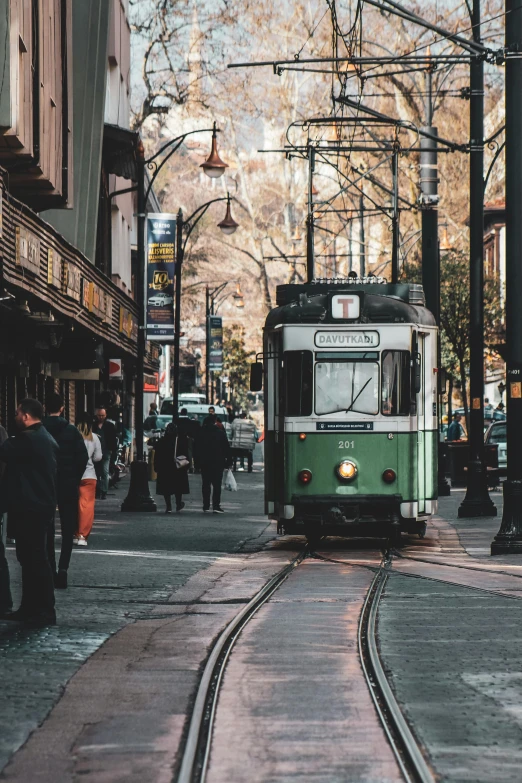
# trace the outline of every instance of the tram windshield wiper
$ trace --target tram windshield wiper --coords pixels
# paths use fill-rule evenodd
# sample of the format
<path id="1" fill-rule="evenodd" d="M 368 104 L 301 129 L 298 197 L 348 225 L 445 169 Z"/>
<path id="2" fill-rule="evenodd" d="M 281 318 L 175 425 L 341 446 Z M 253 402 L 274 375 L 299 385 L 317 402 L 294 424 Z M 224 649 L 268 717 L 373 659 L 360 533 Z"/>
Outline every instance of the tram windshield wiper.
<path id="1" fill-rule="evenodd" d="M 348 412 L 352 411 L 354 405 L 357 400 L 361 395 L 372 379 L 372 377 L 369 377 L 368 379 L 356 396 L 352 401 L 350 405 L 344 412 Z"/>

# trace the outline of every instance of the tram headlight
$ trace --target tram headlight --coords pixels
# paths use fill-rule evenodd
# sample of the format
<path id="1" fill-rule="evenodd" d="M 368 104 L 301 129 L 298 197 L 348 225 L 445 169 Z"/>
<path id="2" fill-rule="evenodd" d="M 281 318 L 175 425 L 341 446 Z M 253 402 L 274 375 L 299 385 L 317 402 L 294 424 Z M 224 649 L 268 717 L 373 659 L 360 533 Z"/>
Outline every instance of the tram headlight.
<path id="1" fill-rule="evenodd" d="M 389 484 L 393 483 L 396 479 L 396 473 L 393 469 L 389 468 L 391 469 L 387 469 L 383 472 L 382 477 L 385 482 Z"/>
<path id="2" fill-rule="evenodd" d="M 308 469 L 302 469 L 298 474 L 298 479 L 301 484 L 306 485 L 310 484 L 312 480 L 312 472 Z"/>
<path id="3" fill-rule="evenodd" d="M 357 467 L 353 461 L 349 460 L 344 460 L 337 466 L 336 471 L 339 478 L 344 481 L 350 481 L 354 480 L 357 475 L 358 471 Z"/>

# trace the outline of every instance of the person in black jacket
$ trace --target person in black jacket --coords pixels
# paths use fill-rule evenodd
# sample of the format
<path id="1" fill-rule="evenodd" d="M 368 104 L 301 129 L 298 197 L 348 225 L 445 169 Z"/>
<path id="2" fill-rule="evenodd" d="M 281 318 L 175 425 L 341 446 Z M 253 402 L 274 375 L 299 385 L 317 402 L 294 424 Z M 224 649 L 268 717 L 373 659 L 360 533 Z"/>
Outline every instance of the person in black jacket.
<path id="1" fill-rule="evenodd" d="M 157 484 L 156 491 L 158 495 L 163 495 L 166 503 L 166 513 L 172 513 L 171 496 L 174 495 L 176 500 L 176 509 L 179 513 L 184 507 L 183 494 L 189 494 L 188 466 L 177 468 L 175 462 L 175 457 L 188 456 L 188 438 L 175 424 L 171 423 L 166 427 L 164 435 L 156 443 L 154 453 L 154 468 L 157 474 Z"/>
<path id="2" fill-rule="evenodd" d="M 88 455 L 83 438 L 78 430 L 63 417 L 64 403 L 60 395 L 54 392 L 46 400 L 46 416 L 42 422 L 44 426 L 58 444 L 59 450 L 57 469 L 57 499 L 60 518 L 61 534 L 61 550 L 57 571 L 55 552 L 55 529 L 54 518 L 49 528 L 48 545 L 48 557 L 53 571 L 55 587 L 63 589 L 67 588 L 67 578 L 73 545 L 73 539 L 78 527 L 79 486 L 88 461 Z"/>
<path id="3" fill-rule="evenodd" d="M 8 439 L 0 447 L 0 461 L 7 463 L 1 491 L 2 509 L 8 511 L 15 533 L 17 558 L 22 568 L 22 598 L 20 608 L 16 611 L 2 615 L 2 619 L 25 622 L 38 627 L 56 624 L 53 576 L 47 553 L 47 535 L 56 507 L 56 473 L 59 448 L 55 441 L 42 424 L 43 407 L 36 399 L 24 399 L 18 406 L 15 420 L 18 430 L 16 436 Z"/>
<path id="4" fill-rule="evenodd" d="M 210 498 L 212 486 L 212 503 L 214 513 L 225 513 L 220 504 L 221 496 L 221 486 L 225 467 L 229 467 L 232 461 L 230 446 L 225 431 L 216 425 L 217 419 L 215 414 L 207 417 L 195 442 L 195 455 L 201 468 L 203 501 L 203 511 L 208 512 L 210 508 Z"/>
<path id="5" fill-rule="evenodd" d="M 117 432 L 115 424 L 107 419 L 107 414 L 106 409 L 102 407 L 98 407 L 95 412 L 94 422 L 92 432 L 96 434 L 100 438 L 103 456 L 101 461 L 95 465 L 98 478 L 97 497 L 102 500 L 106 499 L 109 485 L 109 476 L 111 463 L 116 461 L 118 446 L 118 441 Z"/>

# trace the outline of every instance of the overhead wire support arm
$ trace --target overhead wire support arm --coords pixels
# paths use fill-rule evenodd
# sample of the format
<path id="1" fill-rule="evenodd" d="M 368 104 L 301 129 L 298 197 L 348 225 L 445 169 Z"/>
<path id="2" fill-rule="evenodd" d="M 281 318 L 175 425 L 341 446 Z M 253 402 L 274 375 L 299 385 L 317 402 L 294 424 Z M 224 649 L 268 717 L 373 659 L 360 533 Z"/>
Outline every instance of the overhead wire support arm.
<path id="1" fill-rule="evenodd" d="M 436 33 L 445 39 L 449 40 L 472 53 L 480 54 L 486 57 L 494 53 L 486 47 L 485 47 L 477 41 L 464 38 L 456 33 L 452 33 L 426 20 L 405 8 L 393 0 L 384 0 L 380 3 L 379 0 L 364 0 L 367 4 L 389 12 L 406 20 L 417 24 Z"/>
<path id="2" fill-rule="evenodd" d="M 333 99 L 337 102 L 366 113 L 376 118 L 386 119 L 392 125 L 398 126 L 410 131 L 416 133 L 420 136 L 431 139 L 440 143 L 455 151 L 459 151 L 463 152 L 468 151 L 469 145 L 465 145 L 452 142 L 441 137 L 437 136 L 419 128 L 409 121 L 405 121 L 390 117 L 367 107 L 358 102 L 340 96 Z"/>

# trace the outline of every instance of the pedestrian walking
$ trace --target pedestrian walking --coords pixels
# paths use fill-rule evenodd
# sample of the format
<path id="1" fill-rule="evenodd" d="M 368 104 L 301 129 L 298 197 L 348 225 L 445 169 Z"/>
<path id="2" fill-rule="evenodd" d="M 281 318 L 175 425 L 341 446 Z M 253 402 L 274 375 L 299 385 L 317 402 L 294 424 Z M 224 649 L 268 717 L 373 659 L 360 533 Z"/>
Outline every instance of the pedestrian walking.
<path id="1" fill-rule="evenodd" d="M 233 469 L 235 473 L 237 460 L 240 459 L 240 471 L 244 470 L 244 458 L 247 457 L 248 468 L 248 472 L 251 473 L 253 469 L 253 454 L 257 438 L 257 433 L 255 424 L 252 420 L 248 419 L 246 413 L 242 412 L 239 418 L 235 418 L 232 422 L 231 427 L 231 443 L 233 458 Z"/>
<path id="2" fill-rule="evenodd" d="M 43 408 L 39 401 L 28 398 L 21 401 L 16 412 L 15 422 L 18 430 L 16 436 L 8 439 L 0 447 L 0 461 L 6 464 L 3 486 L 5 491 L 1 493 L 2 511 L 7 510 L 14 528 L 16 541 L 16 555 L 22 569 L 22 599 L 19 610 L 2 615 L 4 620 L 21 621 L 36 627 L 56 624 L 53 573 L 49 562 L 47 544 L 48 531 L 53 519 L 57 500 L 56 491 L 56 477 L 59 446 L 42 424 Z"/>
<path id="3" fill-rule="evenodd" d="M 181 408 L 177 420 L 177 424 L 179 435 L 185 435 L 188 440 L 188 446 L 186 455 L 189 460 L 189 472 L 193 473 L 195 469 L 193 449 L 194 449 L 194 441 L 200 429 L 200 425 L 197 420 L 189 418 L 187 408 Z"/>
<path id="4" fill-rule="evenodd" d="M 453 422 L 449 425 L 447 436 L 447 441 L 461 441 L 465 434 L 463 426 L 460 422 L 462 417 L 459 413 L 455 413 Z"/>
<path id="5" fill-rule="evenodd" d="M 231 465 L 231 449 L 225 431 L 215 426 L 217 418 L 214 414 L 206 419 L 195 443 L 195 453 L 201 468 L 202 479 L 203 509 L 204 513 L 210 511 L 211 490 L 212 492 L 212 504 L 214 513 L 225 513 L 220 504 L 221 498 L 221 488 L 224 469 Z"/>
<path id="6" fill-rule="evenodd" d="M 189 462 L 187 457 L 188 451 L 188 438 L 175 423 L 170 423 L 166 428 L 163 437 L 156 443 L 154 458 L 154 468 L 157 474 L 157 482 L 156 491 L 158 495 L 163 495 L 166 503 L 166 513 L 172 513 L 171 496 L 175 496 L 177 512 L 184 508 L 183 495 L 190 492 L 188 477 Z M 179 465 L 180 457 L 184 458 L 185 464 Z"/>
<path id="7" fill-rule="evenodd" d="M 84 412 L 79 418 L 76 426 L 83 440 L 88 456 L 88 461 L 80 482 L 78 505 L 78 524 L 74 542 L 78 546 L 87 546 L 87 540 L 91 532 L 94 520 L 97 479 L 95 464 L 102 460 L 103 454 L 100 440 L 98 436 L 92 432 L 92 416 Z"/>
<path id="8" fill-rule="evenodd" d="M 4 548 L 6 516 L 0 514 L 0 518 L 2 526 L 2 534 L 0 537 L 0 615 L 11 610 L 13 605 L 10 587 L 10 578 L 8 564 L 5 554 L 5 546 Z M 7 433 L 4 427 L 0 425 L 0 445 L 4 443 L 8 437 Z M 5 471 L 5 463 L 0 463 L 0 481 Z M 0 484 L 0 494 L 5 492 L 5 488 Z"/>
<path id="9" fill-rule="evenodd" d="M 150 405 L 148 416 L 157 416 L 158 414 L 158 407 L 156 402 L 152 402 Z"/>
<path id="10" fill-rule="evenodd" d="M 95 412 L 94 424 L 92 430 L 100 439 L 102 450 L 102 460 L 96 463 L 96 471 L 98 479 L 97 492 L 97 497 L 103 500 L 106 500 L 109 484 L 109 478 L 111 462 L 114 463 L 116 460 L 118 444 L 117 432 L 115 424 L 107 419 L 107 413 L 105 407 L 98 407 Z"/>
<path id="11" fill-rule="evenodd" d="M 41 422 L 59 446 L 56 487 L 61 533 L 61 548 L 58 569 L 56 565 L 55 544 L 55 515 L 48 530 L 48 557 L 53 573 L 55 588 L 67 589 L 68 573 L 73 545 L 73 538 L 78 528 L 78 502 L 80 482 L 87 464 L 88 456 L 83 439 L 77 429 L 64 418 L 64 402 L 59 394 L 53 393 L 46 400 L 46 415 Z"/>

